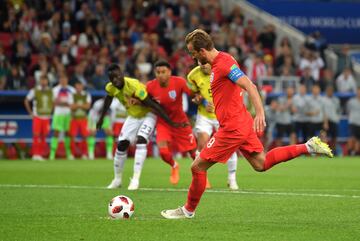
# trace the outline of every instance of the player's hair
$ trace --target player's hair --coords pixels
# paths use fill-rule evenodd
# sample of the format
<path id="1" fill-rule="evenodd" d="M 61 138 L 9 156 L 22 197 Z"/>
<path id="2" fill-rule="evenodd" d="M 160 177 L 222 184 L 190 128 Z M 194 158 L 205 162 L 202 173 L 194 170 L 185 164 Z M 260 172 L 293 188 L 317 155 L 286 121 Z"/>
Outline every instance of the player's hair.
<path id="1" fill-rule="evenodd" d="M 171 67 L 169 63 L 169 62 L 164 59 L 159 59 L 159 60 L 155 62 L 154 67 L 154 68 L 159 67 L 166 67 L 170 69 L 171 69 Z"/>
<path id="2" fill-rule="evenodd" d="M 214 48 L 214 44 L 209 34 L 204 31 L 205 30 L 199 29 L 195 29 L 195 30 L 191 32 L 188 34 L 187 35 L 185 39 L 186 45 L 190 43 L 191 43 L 195 51 L 200 51 L 201 48 L 203 48 L 209 51 L 213 49 Z"/>
<path id="3" fill-rule="evenodd" d="M 120 66 L 115 63 L 111 63 L 108 68 L 107 71 L 108 73 L 113 71 L 116 70 L 121 70 L 120 67 Z"/>

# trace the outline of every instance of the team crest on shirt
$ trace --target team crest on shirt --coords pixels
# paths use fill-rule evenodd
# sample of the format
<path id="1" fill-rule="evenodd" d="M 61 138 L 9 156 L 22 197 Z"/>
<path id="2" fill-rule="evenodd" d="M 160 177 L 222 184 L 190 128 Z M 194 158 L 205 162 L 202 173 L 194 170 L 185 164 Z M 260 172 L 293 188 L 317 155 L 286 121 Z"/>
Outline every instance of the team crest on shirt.
<path id="1" fill-rule="evenodd" d="M 214 79 L 214 74 L 215 73 L 211 72 L 210 78 L 210 82 L 211 84 Z"/>
<path id="2" fill-rule="evenodd" d="M 176 91 L 174 90 L 172 90 L 168 92 L 169 97 L 174 100 L 176 99 Z"/>

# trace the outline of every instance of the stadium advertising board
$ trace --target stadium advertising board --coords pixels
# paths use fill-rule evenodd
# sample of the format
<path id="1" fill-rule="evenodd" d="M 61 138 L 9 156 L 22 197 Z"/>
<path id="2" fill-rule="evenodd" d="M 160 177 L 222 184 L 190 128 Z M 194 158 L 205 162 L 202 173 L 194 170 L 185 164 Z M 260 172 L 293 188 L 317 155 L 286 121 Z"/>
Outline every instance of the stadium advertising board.
<path id="1" fill-rule="evenodd" d="M 307 34 L 317 31 L 320 31 L 329 43 L 339 44 L 343 43 L 358 44 L 360 43 L 360 2 L 344 2 L 340 1 L 336 2 L 310 1 L 294 1 L 272 0 L 268 1 L 260 0 L 249 0 L 249 2 L 271 14 L 278 17 L 282 20 Z"/>

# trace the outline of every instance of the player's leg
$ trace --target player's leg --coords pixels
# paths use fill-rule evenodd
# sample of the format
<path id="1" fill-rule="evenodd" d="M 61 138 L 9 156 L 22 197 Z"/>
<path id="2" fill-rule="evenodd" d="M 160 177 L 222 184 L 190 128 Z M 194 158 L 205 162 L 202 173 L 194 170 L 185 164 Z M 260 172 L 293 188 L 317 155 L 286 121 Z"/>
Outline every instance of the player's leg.
<path id="1" fill-rule="evenodd" d="M 68 114 L 63 116 L 63 129 L 65 133 L 64 143 L 66 154 L 67 159 L 72 160 L 74 159 L 74 157 L 71 150 L 71 141 L 70 132 L 71 114 Z"/>
<path id="2" fill-rule="evenodd" d="M 33 136 L 32 153 L 33 151 L 32 159 L 35 160 L 42 160 L 42 157 L 40 156 L 41 146 L 40 142 L 41 136 L 40 138 L 41 128 L 41 121 L 38 117 L 34 117 L 33 119 L 33 123 L 32 127 L 33 131 Z"/>
<path id="3" fill-rule="evenodd" d="M 238 157 L 236 152 L 234 152 L 228 160 L 227 165 L 228 163 L 228 185 L 231 190 L 237 190 L 239 189 L 236 178 L 237 163 Z"/>
<path id="4" fill-rule="evenodd" d="M 337 142 L 337 134 L 338 130 L 337 123 L 335 122 L 329 121 L 329 129 L 327 133 L 330 138 L 331 138 L 329 142 L 329 145 L 332 150 L 336 150 Z"/>
<path id="5" fill-rule="evenodd" d="M 156 116 L 152 113 L 148 113 L 141 124 L 138 131 L 136 141 L 136 147 L 134 159 L 133 176 L 128 187 L 128 190 L 137 190 L 139 187 L 141 173 L 147 154 L 147 146 L 149 139 L 153 132 L 155 127 L 156 121 Z"/>
<path id="6" fill-rule="evenodd" d="M 123 122 L 113 122 L 112 129 L 114 142 L 113 143 L 113 153 L 115 152 L 116 148 L 117 140 L 122 128 L 123 124 Z"/>
<path id="7" fill-rule="evenodd" d="M 159 149 L 159 153 L 162 159 L 165 163 L 169 164 L 171 168 L 170 183 L 171 183 L 175 185 L 178 183 L 179 179 L 179 165 L 173 158 L 172 150 L 170 148 L 169 144 L 172 138 L 171 135 L 171 131 L 168 127 L 158 123 L 156 128 L 157 132 L 156 139 L 157 145 Z"/>
<path id="8" fill-rule="evenodd" d="M 169 210 L 165 210 L 161 212 L 162 216 L 168 219 L 190 218 L 194 217 L 195 210 L 199 202 L 204 191 L 206 186 L 207 170 L 213 165 L 218 162 L 225 163 L 230 157 L 239 147 L 238 141 L 235 136 L 235 138 L 227 138 L 233 133 L 220 130 L 216 132 L 206 145 L 199 155 L 192 164 L 191 170 L 192 172 L 192 182 L 189 189 L 186 205 L 177 209 Z"/>
<path id="9" fill-rule="evenodd" d="M 106 154 L 106 158 L 110 160 L 113 159 L 113 144 L 114 140 L 113 137 L 113 133 L 111 127 L 112 126 L 111 123 L 110 117 L 106 116 L 103 123 L 102 128 L 104 130 L 105 134 L 105 140 Z"/>
<path id="10" fill-rule="evenodd" d="M 138 126 L 142 123 L 139 123 L 138 119 L 137 119 L 130 116 L 126 118 L 124 125 L 119 136 L 117 146 L 114 157 L 114 178 L 110 184 L 107 188 L 111 189 L 116 188 L 121 186 L 122 182 L 122 174 L 125 161 L 127 158 L 127 151 L 129 146 L 134 140 L 135 139 L 138 128 Z"/>
<path id="11" fill-rule="evenodd" d="M 95 140 L 96 132 L 96 122 L 90 115 L 88 118 L 88 126 L 89 134 L 87 139 L 88 155 L 89 159 L 92 160 L 95 158 L 95 150 L 96 138 Z"/>
<path id="12" fill-rule="evenodd" d="M 179 163 L 174 160 L 173 156 L 172 151 L 169 146 L 169 142 L 165 140 L 161 140 L 163 141 L 157 141 L 157 144 L 159 148 L 159 153 L 162 159 L 165 163 L 169 164 L 171 168 L 170 181 L 171 184 L 175 185 L 179 182 L 180 176 L 179 172 L 180 168 L 180 167 Z"/>
<path id="13" fill-rule="evenodd" d="M 215 162 L 210 162 L 206 161 L 199 156 L 197 156 L 191 167 L 192 175 L 192 181 L 188 193 L 187 200 L 185 205 L 176 209 L 168 210 L 163 210 L 161 213 L 162 216 L 168 219 L 172 219 L 193 218 L 194 216 L 196 207 L 197 207 L 204 192 L 206 188 L 207 171 L 211 166 L 215 164 Z"/>
<path id="14" fill-rule="evenodd" d="M 47 155 L 48 146 L 46 140 L 46 139 L 50 133 L 50 119 L 48 118 L 46 119 L 44 119 L 43 122 L 41 134 L 41 153 L 42 157 L 46 155 Z"/>
<path id="15" fill-rule="evenodd" d="M 198 114 L 196 119 L 195 126 L 195 132 L 197 139 L 197 147 L 196 156 L 198 156 L 203 148 L 204 148 L 206 144 L 209 140 L 214 128 L 218 129 L 217 128 L 209 119 L 199 114 Z M 206 188 L 211 188 L 211 185 L 207 177 L 206 184 Z"/>
<path id="16" fill-rule="evenodd" d="M 55 158 L 58 145 L 58 141 L 59 133 L 62 129 L 62 124 L 61 115 L 55 115 L 53 116 L 52 125 L 53 135 L 52 135 L 50 143 L 50 153 L 49 158 L 50 160 L 54 160 Z"/>
<path id="17" fill-rule="evenodd" d="M 70 124 L 69 132 L 70 146 L 71 152 L 75 154 L 77 147 L 76 149 L 77 143 L 76 145 L 75 137 L 77 136 L 79 127 L 77 119 L 71 119 Z"/>
<path id="18" fill-rule="evenodd" d="M 86 118 L 82 119 L 81 120 L 80 130 L 81 140 L 81 145 L 82 157 L 83 159 L 87 159 L 88 158 L 88 154 L 87 145 L 86 141 L 89 135 L 88 124 L 88 122 Z"/>
<path id="19" fill-rule="evenodd" d="M 250 135 L 240 148 L 240 149 L 246 158 L 255 170 L 260 172 L 265 171 L 269 169 L 273 166 L 282 162 L 285 162 L 304 154 L 323 154 L 331 157 L 333 156 L 331 150 L 326 143 L 322 142 L 317 136 L 312 138 L 304 144 L 293 145 L 278 147 L 273 149 L 266 154 L 262 149 L 262 145 L 255 133 L 252 135 Z"/>

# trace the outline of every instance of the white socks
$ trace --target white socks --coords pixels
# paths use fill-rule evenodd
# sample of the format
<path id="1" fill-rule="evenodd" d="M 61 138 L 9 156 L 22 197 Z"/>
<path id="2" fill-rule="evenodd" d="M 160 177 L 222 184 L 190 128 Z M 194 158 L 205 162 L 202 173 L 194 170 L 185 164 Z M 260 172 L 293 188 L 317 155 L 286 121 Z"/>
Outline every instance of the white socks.
<path id="1" fill-rule="evenodd" d="M 122 175 L 122 173 L 125 161 L 127 158 L 127 151 L 123 152 L 116 149 L 114 160 L 114 175 L 115 179 L 121 179 Z"/>
<path id="2" fill-rule="evenodd" d="M 229 159 L 227 163 L 228 165 L 228 179 L 231 180 L 236 180 L 237 161 L 237 155 L 235 151 Z"/>
<path id="3" fill-rule="evenodd" d="M 139 180 L 144 163 L 145 160 L 147 155 L 147 145 L 145 144 L 136 144 L 136 147 L 134 161 L 134 165 L 133 169 L 134 171 L 133 178 Z"/>

